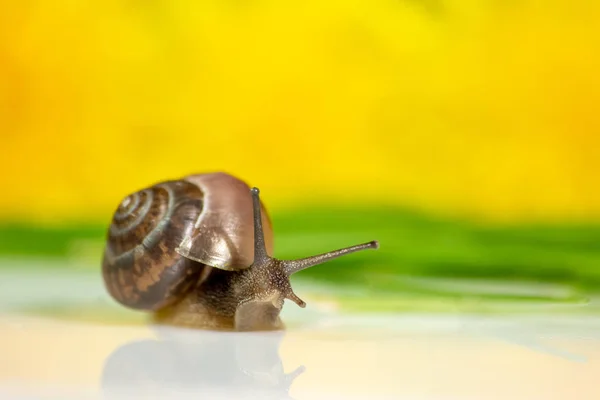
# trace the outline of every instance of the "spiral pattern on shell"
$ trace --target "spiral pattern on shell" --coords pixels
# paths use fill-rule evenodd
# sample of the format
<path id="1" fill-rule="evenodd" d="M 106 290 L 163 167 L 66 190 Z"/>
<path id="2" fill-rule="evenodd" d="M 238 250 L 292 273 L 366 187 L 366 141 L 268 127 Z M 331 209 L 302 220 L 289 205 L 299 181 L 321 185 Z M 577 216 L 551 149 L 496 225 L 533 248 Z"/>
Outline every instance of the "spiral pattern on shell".
<path id="1" fill-rule="evenodd" d="M 196 284 L 205 266 L 201 264 L 180 256 L 175 250 L 183 238 L 191 232 L 197 219 L 203 209 L 203 194 L 199 187 L 185 180 L 178 180 L 159 183 L 131 194 L 124 198 L 114 213 L 108 233 L 102 268 L 105 284 L 111 296 L 122 305 L 135 309 L 148 310 L 156 310 L 173 303 Z"/>

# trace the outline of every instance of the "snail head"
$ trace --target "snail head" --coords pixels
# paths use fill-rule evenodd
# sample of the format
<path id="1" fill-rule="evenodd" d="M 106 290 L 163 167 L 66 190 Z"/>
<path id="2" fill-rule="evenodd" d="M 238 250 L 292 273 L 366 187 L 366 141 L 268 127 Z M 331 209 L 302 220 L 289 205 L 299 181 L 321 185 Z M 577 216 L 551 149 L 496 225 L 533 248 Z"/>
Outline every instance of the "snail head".
<path id="1" fill-rule="evenodd" d="M 289 279 L 291 275 L 308 268 L 348 254 L 368 249 L 378 249 L 379 245 L 377 241 L 373 241 L 348 247 L 309 257 L 293 260 L 279 260 L 268 255 L 266 249 L 262 225 L 261 211 L 259 195 L 259 189 L 255 187 L 251 189 L 253 203 L 254 245 L 254 261 L 250 269 L 254 275 L 261 276 L 268 279 L 262 279 L 263 282 L 272 287 L 275 286 L 275 293 L 279 294 L 278 298 L 271 298 L 276 308 L 281 308 L 282 304 L 284 298 L 292 301 L 302 308 L 306 307 L 306 303 L 302 300 L 293 292 Z M 270 292 L 267 287 L 265 292 Z"/>

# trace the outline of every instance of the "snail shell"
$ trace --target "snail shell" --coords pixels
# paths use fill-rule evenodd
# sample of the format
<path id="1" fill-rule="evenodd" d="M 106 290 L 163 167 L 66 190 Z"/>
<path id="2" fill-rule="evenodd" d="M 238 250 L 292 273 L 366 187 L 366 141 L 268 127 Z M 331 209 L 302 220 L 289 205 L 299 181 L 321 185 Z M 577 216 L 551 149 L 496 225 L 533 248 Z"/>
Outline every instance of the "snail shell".
<path id="1" fill-rule="evenodd" d="M 110 295 L 121 304 L 132 309 L 155 311 L 172 304 L 180 299 L 193 288 L 208 278 L 213 268 L 235 271 L 251 267 L 254 257 L 253 206 L 249 185 L 225 172 L 190 175 L 178 180 L 164 181 L 145 188 L 129 195 L 123 199 L 114 214 L 109 228 L 102 266 L 103 279 Z M 273 236 L 271 223 L 264 207 L 261 203 L 265 242 L 268 254 L 273 252 Z"/>

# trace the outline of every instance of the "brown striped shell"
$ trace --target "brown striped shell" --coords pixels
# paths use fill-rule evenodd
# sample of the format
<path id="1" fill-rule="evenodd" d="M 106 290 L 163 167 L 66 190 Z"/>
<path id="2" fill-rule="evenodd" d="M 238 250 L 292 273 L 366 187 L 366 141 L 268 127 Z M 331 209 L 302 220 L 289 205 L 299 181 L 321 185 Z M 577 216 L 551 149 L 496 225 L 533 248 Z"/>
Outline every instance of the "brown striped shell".
<path id="1" fill-rule="evenodd" d="M 135 309 L 148 310 L 158 310 L 179 300 L 191 289 L 209 277 L 212 267 L 228 270 L 239 270 L 251 266 L 254 256 L 254 241 L 252 201 L 248 185 L 236 178 L 224 173 L 193 174 L 179 180 L 161 182 L 133 193 L 124 198 L 114 213 L 108 232 L 102 267 L 102 272 L 106 288 L 111 296 L 122 305 Z M 272 227 L 265 211 L 263 221 L 268 252 L 272 252 Z"/>

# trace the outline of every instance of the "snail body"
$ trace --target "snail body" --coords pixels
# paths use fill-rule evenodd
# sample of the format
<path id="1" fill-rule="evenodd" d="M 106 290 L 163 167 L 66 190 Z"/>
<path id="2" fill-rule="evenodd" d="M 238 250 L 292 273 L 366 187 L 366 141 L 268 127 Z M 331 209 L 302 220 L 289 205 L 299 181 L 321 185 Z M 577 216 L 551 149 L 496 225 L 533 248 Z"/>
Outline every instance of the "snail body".
<path id="1" fill-rule="evenodd" d="M 156 322 L 174 325 L 221 330 L 274 330 L 284 328 L 279 315 L 286 298 L 304 308 L 306 304 L 293 293 L 289 278 L 295 272 L 356 251 L 378 247 L 378 243 L 374 241 L 299 260 L 279 260 L 271 257 L 273 250 L 273 232 L 271 222 L 259 197 L 259 190 L 232 176 L 224 173 L 193 174 L 181 179 L 160 182 L 126 196 L 115 211 L 108 231 L 102 266 L 102 274 L 107 291 L 116 302 L 131 309 L 150 312 Z"/>

